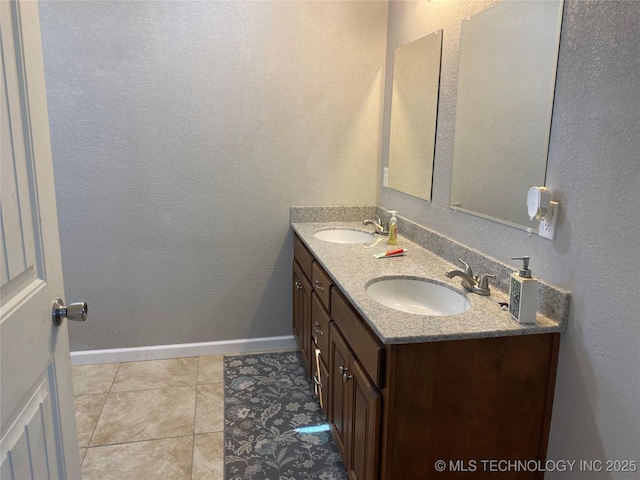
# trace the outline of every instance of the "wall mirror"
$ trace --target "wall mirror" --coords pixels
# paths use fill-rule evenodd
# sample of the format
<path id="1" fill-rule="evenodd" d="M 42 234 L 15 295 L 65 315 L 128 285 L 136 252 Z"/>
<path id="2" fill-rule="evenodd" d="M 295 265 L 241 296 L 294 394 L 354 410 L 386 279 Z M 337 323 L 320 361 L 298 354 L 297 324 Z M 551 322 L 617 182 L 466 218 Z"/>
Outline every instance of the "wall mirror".
<path id="1" fill-rule="evenodd" d="M 551 121 L 563 4 L 562 0 L 534 1 L 507 0 L 462 22 L 450 204 L 452 208 L 523 229 L 538 227 L 527 215 L 526 198 L 529 187 L 544 186 Z"/>
<path id="2" fill-rule="evenodd" d="M 389 170 L 388 184 L 391 188 L 422 199 L 431 200 L 433 163 L 435 143 L 442 43 L 442 29 L 431 34 L 397 48 L 394 54 L 389 145 Z"/>

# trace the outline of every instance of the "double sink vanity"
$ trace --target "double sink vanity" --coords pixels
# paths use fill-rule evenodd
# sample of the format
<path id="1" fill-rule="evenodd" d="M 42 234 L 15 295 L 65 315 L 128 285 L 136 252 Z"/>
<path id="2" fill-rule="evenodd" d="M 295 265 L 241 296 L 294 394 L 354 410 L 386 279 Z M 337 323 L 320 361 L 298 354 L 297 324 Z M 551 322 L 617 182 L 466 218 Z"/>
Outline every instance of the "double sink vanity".
<path id="1" fill-rule="evenodd" d="M 291 224 L 294 232 L 293 291 L 293 332 L 351 480 L 409 480 L 461 478 L 542 479 L 542 469 L 519 468 L 496 472 L 483 468 L 490 461 L 545 465 L 561 332 L 566 330 L 571 294 L 539 280 L 536 323 L 520 325 L 505 308 L 510 274 L 517 269 L 399 216 L 398 243 L 390 248 L 385 237 L 372 232 L 385 230 L 374 218 L 389 218 L 389 212 L 379 207 L 291 207 Z M 502 1 L 462 21 L 459 26 L 459 56 L 451 57 L 456 48 L 456 32 L 444 29 L 405 44 L 415 25 L 435 25 L 446 6 L 432 6 L 439 11 L 423 23 L 404 17 L 418 12 L 390 1 L 387 41 L 405 43 L 395 50 L 388 108 L 388 140 L 387 187 L 427 201 L 431 200 L 438 110 L 451 107 L 451 78 L 444 79 L 450 97 L 441 106 L 439 97 L 442 60 L 459 65 L 449 207 L 524 230 L 538 228 L 523 207 L 523 196 L 532 185 L 544 185 L 563 7 L 562 0 L 542 2 Z M 395 248 L 407 249 L 405 256 L 378 258 L 373 256 Z M 470 266 L 459 272 L 460 260 Z M 451 19 L 461 13 L 451 7 Z M 510 256 L 527 252 L 504 252 Z"/>
<path id="2" fill-rule="evenodd" d="M 397 248 L 408 249 L 405 256 L 376 259 L 373 255 L 390 249 L 384 236 L 376 235 L 361 224 L 368 214 L 380 213 L 366 207 L 321 211 L 316 208 L 293 207 L 291 212 L 294 235 L 293 290 L 293 332 L 351 480 L 370 480 L 452 478 L 460 475 L 460 468 L 477 467 L 472 478 L 489 478 L 492 472 L 483 472 L 481 460 L 516 460 L 545 462 L 560 336 L 567 324 L 569 293 L 544 284 L 536 324 L 519 324 L 498 303 L 508 301 L 504 287 L 510 268 L 505 265 L 401 218 Z M 461 288 L 460 279 L 444 276 L 455 264 L 430 250 L 460 254 L 469 264 L 496 276 L 488 296 L 475 295 Z M 542 478 L 542 471 L 510 472 L 500 478 Z M 436 468 L 438 459 L 447 463 L 444 472 Z"/>

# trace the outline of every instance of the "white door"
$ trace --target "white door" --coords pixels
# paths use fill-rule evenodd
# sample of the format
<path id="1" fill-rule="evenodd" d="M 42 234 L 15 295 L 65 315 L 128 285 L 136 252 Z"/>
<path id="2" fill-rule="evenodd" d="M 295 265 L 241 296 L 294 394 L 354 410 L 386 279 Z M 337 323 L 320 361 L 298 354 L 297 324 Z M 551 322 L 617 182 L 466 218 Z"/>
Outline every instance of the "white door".
<path id="1" fill-rule="evenodd" d="M 52 306 L 55 299 L 64 297 L 44 76 L 37 2 L 0 0 L 0 22 L 2 65 L 1 94 L 0 245 L 1 295 L 0 318 L 0 353 L 1 479 L 79 479 L 80 475 L 67 325 L 66 319 L 59 327 L 52 320 Z"/>

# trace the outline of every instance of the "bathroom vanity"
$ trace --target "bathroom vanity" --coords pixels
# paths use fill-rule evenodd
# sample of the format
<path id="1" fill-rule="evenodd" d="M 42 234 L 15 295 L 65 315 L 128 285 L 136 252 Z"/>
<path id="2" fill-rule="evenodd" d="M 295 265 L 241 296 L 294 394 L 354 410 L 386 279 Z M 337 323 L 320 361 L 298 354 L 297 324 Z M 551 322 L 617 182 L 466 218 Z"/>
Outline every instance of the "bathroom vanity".
<path id="1" fill-rule="evenodd" d="M 465 295 L 454 280 L 444 278 L 444 272 L 452 264 L 402 237 L 398 244 L 409 249 L 407 257 L 376 259 L 371 255 L 387 248 L 381 237 L 370 245 L 337 244 L 316 239 L 313 234 L 325 228 L 336 228 L 334 224 L 294 224 L 293 299 L 293 330 L 351 480 L 400 480 L 460 478 L 461 472 L 471 472 L 474 479 L 491 478 L 496 475 L 485 460 L 545 461 L 557 365 L 560 332 L 566 327 L 542 314 L 535 325 L 520 325 L 496 304 L 506 295 L 498 290 L 489 297 L 466 294 L 471 306 L 467 312 L 449 317 L 434 317 L 403 313 L 378 304 L 366 295 L 366 287 L 375 278 L 409 274 L 432 278 Z M 543 473 L 535 471 L 510 471 L 499 478 L 518 479 L 542 478 Z M 356 224 L 345 224 L 347 228 L 364 229 Z"/>

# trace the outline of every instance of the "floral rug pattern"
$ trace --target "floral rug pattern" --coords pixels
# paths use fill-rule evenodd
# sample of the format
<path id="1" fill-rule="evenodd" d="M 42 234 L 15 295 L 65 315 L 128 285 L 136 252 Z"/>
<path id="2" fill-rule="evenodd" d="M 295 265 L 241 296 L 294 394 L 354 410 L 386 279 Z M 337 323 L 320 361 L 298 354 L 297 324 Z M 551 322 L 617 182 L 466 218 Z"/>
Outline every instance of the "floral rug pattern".
<path id="1" fill-rule="evenodd" d="M 301 356 L 298 352 L 278 352 L 271 353 L 224 357 L 225 393 L 225 480 L 347 480 L 347 475 L 331 435 L 327 421 L 314 394 L 312 384 L 306 373 Z"/>

